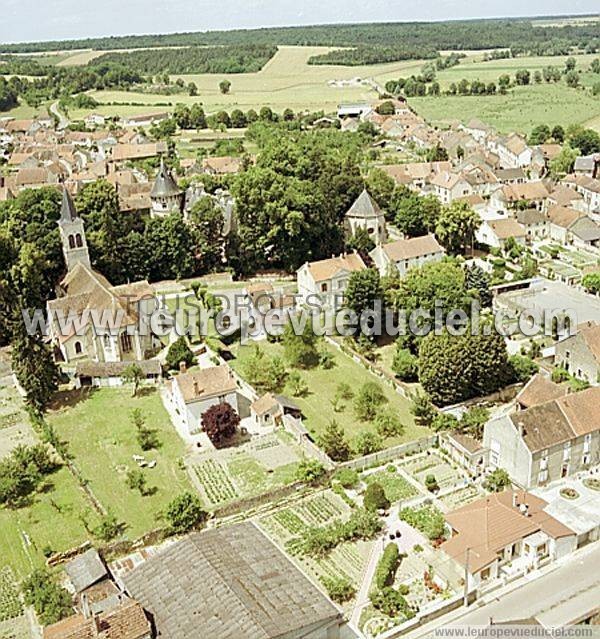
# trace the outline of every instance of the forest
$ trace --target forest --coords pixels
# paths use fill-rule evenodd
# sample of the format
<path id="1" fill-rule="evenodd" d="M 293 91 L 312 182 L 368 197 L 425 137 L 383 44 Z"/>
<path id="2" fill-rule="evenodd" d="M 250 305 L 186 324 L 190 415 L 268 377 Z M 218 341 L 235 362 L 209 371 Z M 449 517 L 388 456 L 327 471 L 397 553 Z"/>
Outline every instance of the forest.
<path id="1" fill-rule="evenodd" d="M 559 27 L 545 26 L 530 19 L 509 19 L 468 20 L 424 23 L 383 23 L 311 26 L 165 34 L 159 35 L 122 36 L 54 42 L 38 42 L 0 45 L 0 52 L 21 53 L 55 50 L 72 50 L 86 48 L 98 50 L 124 49 L 152 47 L 205 45 L 219 46 L 224 45 L 311 45 L 355 47 L 364 52 L 370 47 L 383 52 L 390 48 L 397 48 L 402 41 L 402 48 L 397 49 L 398 53 L 426 47 L 435 50 L 509 48 L 516 52 L 530 51 L 536 54 L 549 54 L 560 49 L 574 47 L 596 50 L 600 45 L 597 22 L 566 23 Z"/>
<path id="2" fill-rule="evenodd" d="M 115 64 L 122 65 L 142 74 L 158 74 L 162 73 L 181 74 L 206 73 L 250 73 L 257 72 L 277 53 L 277 47 L 273 45 L 261 45 L 244 44 L 221 47 L 194 47 L 163 49 L 158 50 L 146 49 L 128 52 L 115 52 L 107 53 L 92 61 L 89 65 L 94 66 L 101 64 Z"/>

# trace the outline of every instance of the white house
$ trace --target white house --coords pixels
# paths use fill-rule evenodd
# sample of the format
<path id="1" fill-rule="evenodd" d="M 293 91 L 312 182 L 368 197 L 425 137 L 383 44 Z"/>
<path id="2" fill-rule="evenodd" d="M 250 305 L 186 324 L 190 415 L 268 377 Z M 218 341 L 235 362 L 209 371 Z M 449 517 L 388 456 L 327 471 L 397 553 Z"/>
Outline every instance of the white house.
<path id="1" fill-rule="evenodd" d="M 523 226 L 513 218 L 503 218 L 499 219 L 484 220 L 478 229 L 475 234 L 476 239 L 480 244 L 484 244 L 494 248 L 502 248 L 508 239 L 512 238 L 519 244 L 525 244 L 527 237 L 527 232 L 524 226 Z"/>
<path id="2" fill-rule="evenodd" d="M 297 280 L 299 304 L 309 305 L 326 306 L 333 308 L 339 307 L 342 303 L 349 278 L 352 273 L 365 269 L 366 265 L 358 253 L 352 253 L 314 262 L 306 262 L 297 272 Z"/>
<path id="3" fill-rule="evenodd" d="M 457 199 L 471 195 L 473 191 L 471 186 L 467 180 L 460 174 L 445 171 L 437 174 L 431 179 L 430 184 L 436 197 L 444 204 L 448 204 Z"/>
<path id="4" fill-rule="evenodd" d="M 238 412 L 237 384 L 232 372 L 228 366 L 222 365 L 196 371 L 180 373 L 172 379 L 170 397 L 176 411 L 190 434 L 200 432 L 202 415 L 211 407 L 218 404 L 228 403 Z"/>
<path id="5" fill-rule="evenodd" d="M 403 277 L 409 269 L 420 266 L 428 262 L 439 262 L 444 258 L 445 251 L 433 234 L 419 237 L 399 240 L 379 246 L 371 251 L 370 256 L 383 277 L 395 269 Z"/>

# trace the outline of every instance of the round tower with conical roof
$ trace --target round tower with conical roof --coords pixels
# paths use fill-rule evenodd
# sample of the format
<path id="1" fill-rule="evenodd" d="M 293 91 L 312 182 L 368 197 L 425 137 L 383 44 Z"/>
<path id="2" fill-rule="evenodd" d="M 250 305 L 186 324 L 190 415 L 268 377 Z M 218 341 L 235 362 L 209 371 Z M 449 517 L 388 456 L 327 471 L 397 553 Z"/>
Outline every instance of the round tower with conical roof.
<path id="1" fill-rule="evenodd" d="M 63 187 L 62 200 L 60 217 L 58 223 L 67 270 L 70 271 L 78 262 L 90 269 L 91 267 L 89 255 L 85 234 L 84 223 L 82 219 L 78 214 L 72 198 L 66 187 Z"/>
<path id="2" fill-rule="evenodd" d="M 151 214 L 154 217 L 162 217 L 170 214 L 176 212 L 182 213 L 184 204 L 184 193 L 179 187 L 176 181 L 166 166 L 162 157 L 161 164 L 150 195 L 152 205 Z"/>

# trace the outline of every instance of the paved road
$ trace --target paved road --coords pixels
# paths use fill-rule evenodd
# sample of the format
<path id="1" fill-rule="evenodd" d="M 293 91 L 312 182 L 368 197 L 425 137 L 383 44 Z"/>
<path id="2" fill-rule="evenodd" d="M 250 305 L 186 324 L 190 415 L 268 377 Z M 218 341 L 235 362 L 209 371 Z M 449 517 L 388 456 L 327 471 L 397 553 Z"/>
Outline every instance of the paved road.
<path id="1" fill-rule="evenodd" d="M 50 112 L 57 117 L 59 121 L 58 126 L 58 130 L 62 130 L 67 128 L 69 126 L 70 122 L 66 117 L 59 109 L 59 101 L 53 103 L 49 108 Z"/>
<path id="2" fill-rule="evenodd" d="M 467 610 L 462 610 L 438 619 L 408 634 L 411 639 L 419 637 L 431 637 L 435 628 L 453 625 L 488 625 L 491 618 L 498 623 L 517 618 L 536 617 L 545 627 L 558 627 L 579 621 L 583 615 L 600 607 L 600 543 L 596 542 L 578 552 L 563 562 L 559 566 L 537 578 L 526 578 L 515 588 L 513 584 L 475 603 Z"/>

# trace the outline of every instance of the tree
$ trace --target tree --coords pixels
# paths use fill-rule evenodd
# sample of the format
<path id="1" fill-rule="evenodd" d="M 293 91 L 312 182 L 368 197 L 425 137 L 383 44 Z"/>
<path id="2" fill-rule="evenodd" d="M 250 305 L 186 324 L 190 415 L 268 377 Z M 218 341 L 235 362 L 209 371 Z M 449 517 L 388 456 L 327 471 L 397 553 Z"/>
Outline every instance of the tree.
<path id="1" fill-rule="evenodd" d="M 120 535 L 123 529 L 123 524 L 119 522 L 114 514 L 109 511 L 107 514 L 102 517 L 99 524 L 94 530 L 94 535 L 104 542 L 109 542 L 111 541 Z"/>
<path id="2" fill-rule="evenodd" d="M 174 342 L 173 342 L 169 348 L 166 359 L 166 364 L 169 370 L 179 370 L 182 361 L 187 367 L 191 367 L 195 362 L 195 357 L 188 344 L 186 337 L 182 335 Z"/>
<path id="3" fill-rule="evenodd" d="M 567 85 L 571 88 L 575 88 L 579 85 L 580 77 L 576 71 L 572 70 L 565 74 L 565 81 Z"/>
<path id="4" fill-rule="evenodd" d="M 558 155 L 549 162 L 550 175 L 556 179 L 560 178 L 572 171 L 575 161 L 579 154 L 579 150 L 572 148 L 569 144 L 565 144 Z"/>
<path id="5" fill-rule="evenodd" d="M 582 282 L 583 287 L 585 288 L 587 292 L 596 295 L 600 293 L 600 273 L 588 273 L 583 277 Z"/>
<path id="6" fill-rule="evenodd" d="M 439 200 L 433 196 L 427 196 L 423 197 L 413 192 L 406 187 L 398 187 L 391 198 L 390 212 L 395 224 L 401 232 L 411 237 L 422 236 L 434 230 L 441 208 Z"/>
<path id="7" fill-rule="evenodd" d="M 377 413 L 374 420 L 376 430 L 379 435 L 384 438 L 398 436 L 404 432 L 405 428 L 397 414 L 392 408 L 381 408 Z"/>
<path id="8" fill-rule="evenodd" d="M 459 430 L 468 434 L 477 439 L 482 439 L 484 427 L 490 417 L 489 411 L 485 407 L 477 406 L 472 407 L 462 415 L 458 426 Z"/>
<path id="9" fill-rule="evenodd" d="M 415 417 L 417 424 L 425 426 L 430 426 L 436 416 L 437 411 L 428 394 L 419 390 L 418 390 L 408 395 L 411 401 L 410 412 Z"/>
<path id="10" fill-rule="evenodd" d="M 518 70 L 515 75 L 516 85 L 528 85 L 530 82 L 530 78 L 531 76 L 529 70 Z"/>
<path id="11" fill-rule="evenodd" d="M 231 82 L 228 80 L 222 80 L 219 84 L 219 89 L 222 94 L 227 94 L 230 92 L 231 86 Z"/>
<path id="12" fill-rule="evenodd" d="M 563 127 L 561 125 L 558 125 L 554 126 L 551 132 L 551 136 L 554 141 L 561 144 L 564 140 L 565 134 Z"/>
<path id="13" fill-rule="evenodd" d="M 529 141 L 528 141 L 530 145 L 540 145 L 546 143 L 551 136 L 551 132 L 549 127 L 545 124 L 541 124 L 534 127 L 529 137 Z"/>
<path id="14" fill-rule="evenodd" d="M 465 288 L 470 292 L 476 295 L 482 308 L 487 308 L 491 307 L 493 298 L 490 288 L 491 282 L 491 278 L 489 274 L 485 272 L 482 268 L 474 264 L 474 265 L 465 267 Z"/>
<path id="15" fill-rule="evenodd" d="M 288 376 L 287 383 L 294 397 L 302 397 L 308 394 L 309 389 L 307 384 L 305 380 L 298 371 L 292 371 Z"/>
<path id="16" fill-rule="evenodd" d="M 160 444 L 158 437 L 157 431 L 147 426 L 142 411 L 138 408 L 136 408 L 131 411 L 131 421 L 136 433 L 136 438 L 141 450 L 146 451 L 159 448 Z"/>
<path id="17" fill-rule="evenodd" d="M 510 76 L 507 74 L 503 74 L 499 77 L 498 81 L 498 85 L 501 93 L 505 94 L 510 86 Z"/>
<path id="18" fill-rule="evenodd" d="M 383 442 L 381 437 L 376 433 L 367 430 L 363 430 L 357 436 L 354 443 L 354 450 L 357 454 L 362 456 L 371 454 L 380 450 L 383 448 Z"/>
<path id="19" fill-rule="evenodd" d="M 296 472 L 296 478 L 297 480 L 315 485 L 319 483 L 326 473 L 326 470 L 322 463 L 315 459 L 303 459 L 298 465 Z"/>
<path id="20" fill-rule="evenodd" d="M 325 430 L 318 438 L 318 444 L 333 461 L 343 462 L 349 459 L 351 450 L 346 438 L 344 431 L 335 420 L 331 420 Z"/>
<path id="21" fill-rule="evenodd" d="M 133 389 L 132 396 L 135 397 L 137 393 L 141 380 L 145 377 L 142 368 L 137 364 L 133 363 L 128 366 L 122 373 L 122 379 L 123 383 L 129 383 L 133 384 Z"/>
<path id="22" fill-rule="evenodd" d="M 466 202 L 456 201 L 448 206 L 443 207 L 440 213 L 436 227 L 436 235 L 440 242 L 446 249 L 450 253 L 454 255 L 465 254 L 468 246 L 473 243 L 475 233 L 481 224 L 481 219 Z"/>
<path id="23" fill-rule="evenodd" d="M 396 188 L 396 184 L 393 178 L 380 168 L 375 168 L 370 171 L 368 176 L 365 181 L 365 186 L 368 192 L 384 211 L 389 214 L 389 209 L 392 197 Z"/>
<path id="24" fill-rule="evenodd" d="M 374 268 L 370 268 L 354 272 L 350 275 L 345 293 L 345 302 L 347 307 L 355 312 L 359 316 L 365 311 L 374 309 L 376 302 L 383 302 L 383 291 L 380 276 L 378 270 Z"/>
<path id="25" fill-rule="evenodd" d="M 43 484 L 44 476 L 49 474 L 56 469 L 56 465 L 50 457 L 45 446 L 40 444 L 36 446 L 28 447 L 20 445 L 15 448 L 11 454 L 0 460 L 0 505 L 6 504 L 10 507 L 17 507 L 27 503 L 31 495 Z"/>
<path id="26" fill-rule="evenodd" d="M 510 477 L 505 469 L 498 468 L 489 474 L 483 482 L 483 487 L 490 492 L 502 492 L 503 490 L 511 485 Z"/>
<path id="27" fill-rule="evenodd" d="M 452 431 L 457 429 L 459 425 L 459 421 L 455 416 L 450 413 L 439 412 L 433 419 L 430 426 L 433 431 L 437 432 L 448 431 Z"/>
<path id="28" fill-rule="evenodd" d="M 375 585 L 376 585 L 378 589 L 393 585 L 394 579 L 398 568 L 400 564 L 401 559 L 397 543 L 389 543 L 385 548 L 383 553 L 378 561 L 374 576 Z"/>
<path id="29" fill-rule="evenodd" d="M 167 506 L 164 516 L 169 525 L 169 529 L 172 534 L 182 534 L 198 528 L 206 521 L 207 514 L 204 510 L 200 499 L 195 495 L 188 492 L 185 492 L 174 498 Z"/>
<path id="30" fill-rule="evenodd" d="M 144 496 L 148 494 L 148 490 L 146 478 L 144 474 L 141 469 L 133 469 L 127 471 L 126 483 L 129 488 L 133 490 L 138 490 L 141 496 Z"/>
<path id="31" fill-rule="evenodd" d="M 447 150 L 438 143 L 434 146 L 428 149 L 426 155 L 426 159 L 428 162 L 432 162 L 447 161 L 449 158 Z"/>
<path id="32" fill-rule="evenodd" d="M 509 380 L 508 376 L 510 371 L 504 337 L 492 329 L 488 336 L 483 329 L 476 334 L 471 335 L 471 330 L 467 329 L 463 335 L 455 336 L 444 331 L 440 334 L 431 333 L 421 341 L 419 352 L 419 380 L 424 389 L 430 396 L 433 402 L 438 405 L 446 405 L 489 394 L 504 386 Z"/>
<path id="33" fill-rule="evenodd" d="M 363 497 L 363 506 L 369 511 L 387 510 L 390 506 L 390 503 L 381 484 L 375 481 L 368 484 Z"/>
<path id="34" fill-rule="evenodd" d="M 347 248 L 349 252 L 356 251 L 365 259 L 368 255 L 375 247 L 375 242 L 365 227 L 358 227 L 352 236 L 347 240 Z"/>
<path id="35" fill-rule="evenodd" d="M 228 402 L 223 402 L 212 406 L 203 413 L 201 419 L 202 430 L 205 432 L 213 444 L 218 447 L 225 441 L 233 437 L 240 422 L 240 417 L 233 407 Z"/>
<path id="36" fill-rule="evenodd" d="M 570 57 L 566 60 L 565 65 L 565 71 L 570 72 L 574 70 L 576 65 L 576 60 L 574 57 Z"/>
<path id="37" fill-rule="evenodd" d="M 570 147 L 579 149 L 579 150 L 582 155 L 589 155 L 595 153 L 600 152 L 600 134 L 592 129 L 588 129 L 578 126 L 573 127 L 569 127 L 568 134 L 568 140 Z"/>
<path id="38" fill-rule="evenodd" d="M 307 321 L 304 326 L 301 333 L 297 334 L 295 330 L 294 325 L 290 322 L 285 326 L 282 338 L 282 342 L 284 351 L 284 355 L 289 364 L 294 367 L 306 369 L 316 367 L 319 362 L 319 353 L 317 347 L 317 337 L 312 328 L 311 323 Z"/>
<path id="39" fill-rule="evenodd" d="M 384 393 L 379 384 L 373 381 L 369 381 L 362 385 L 354 400 L 354 410 L 358 418 L 364 421 L 370 421 L 374 419 L 381 405 L 388 401 Z"/>
<path id="40" fill-rule="evenodd" d="M 25 399 L 28 405 L 37 412 L 42 412 L 46 409 L 58 387 L 60 374 L 49 347 L 38 334 L 28 335 L 24 325 L 20 323 L 12 343 L 12 369 L 19 383 L 24 390 L 26 395 Z"/>
<path id="41" fill-rule="evenodd" d="M 417 357 L 413 355 L 409 349 L 405 348 L 402 339 L 396 342 L 396 348 L 391 367 L 394 372 L 401 381 L 408 382 L 415 382 L 418 378 L 418 361 Z"/>
<path id="42" fill-rule="evenodd" d="M 509 357 L 509 364 L 514 380 L 521 383 L 527 382 L 530 378 L 538 372 L 539 367 L 531 358 L 516 354 Z"/>
<path id="43" fill-rule="evenodd" d="M 45 626 L 51 625 L 73 614 L 73 604 L 70 593 L 57 583 L 51 573 L 44 569 L 38 569 L 29 575 L 22 584 L 22 588 L 25 604 L 34 608 L 39 622 Z"/>

